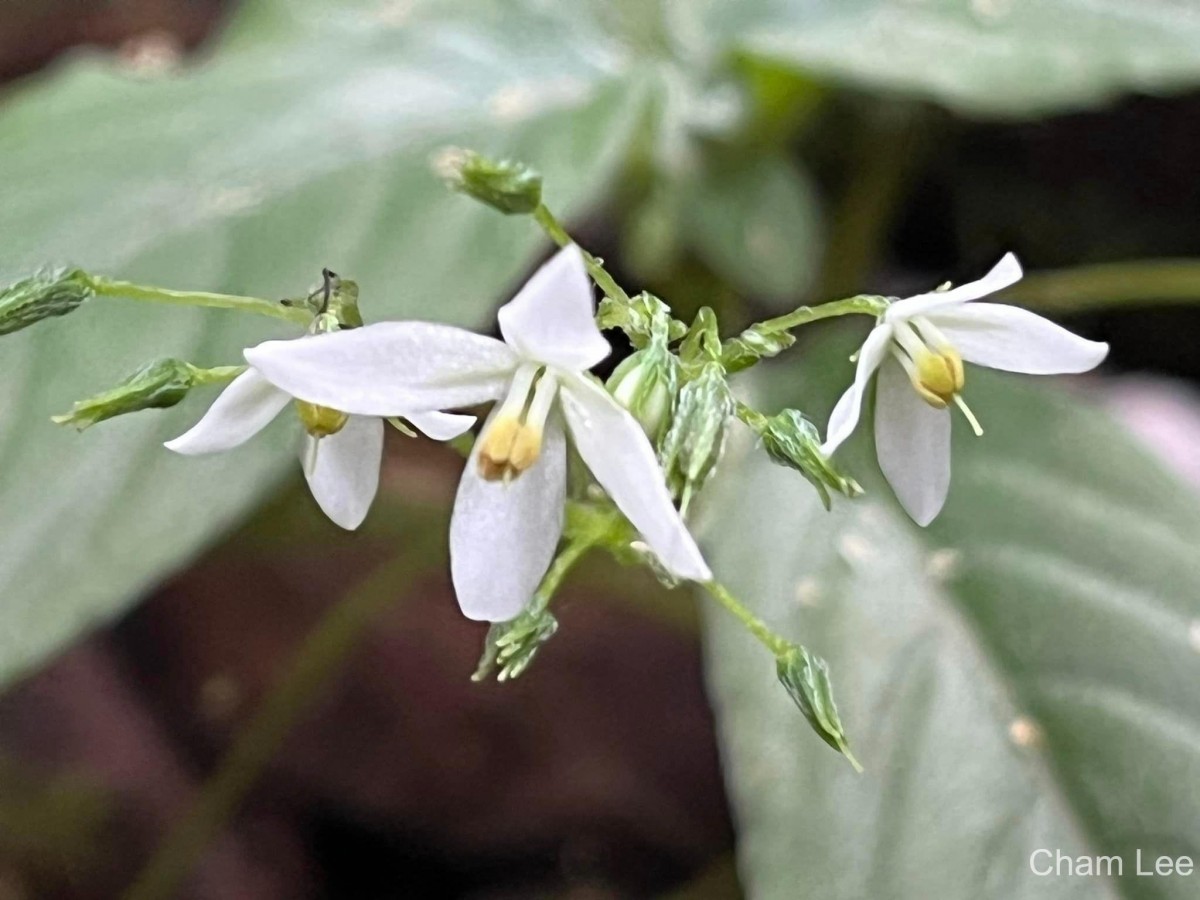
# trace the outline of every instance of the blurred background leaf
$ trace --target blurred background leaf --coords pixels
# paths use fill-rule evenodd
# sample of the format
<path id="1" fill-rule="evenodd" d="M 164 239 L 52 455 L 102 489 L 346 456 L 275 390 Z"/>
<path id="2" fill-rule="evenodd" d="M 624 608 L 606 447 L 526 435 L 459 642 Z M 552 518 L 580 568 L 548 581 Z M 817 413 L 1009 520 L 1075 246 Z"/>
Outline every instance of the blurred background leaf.
<path id="1" fill-rule="evenodd" d="M 794 898 L 798 885 L 823 898 L 1191 897 L 1188 879 L 1143 879 L 1133 875 L 1134 853 L 1195 856 L 1200 844 L 1200 706 L 1194 686 L 1200 677 L 1200 573 L 1193 550 L 1200 538 L 1200 511 L 1195 496 L 1085 399 L 972 370 L 967 392 L 988 431 L 981 440 L 955 422 L 955 474 L 945 512 L 927 531 L 915 527 L 892 501 L 871 457 L 870 434 L 857 436 L 848 468 L 868 486 L 868 496 L 824 513 L 808 484 L 756 454 L 742 454 L 723 482 L 721 540 L 712 544 L 713 563 L 777 630 L 802 641 L 829 660 L 844 722 L 866 773 L 860 777 L 807 733 L 755 642 L 718 610 L 708 610 L 707 657 L 739 835 L 741 870 L 749 897 Z M 1038 848 L 1124 857 L 1124 879 L 1039 878 L 1029 870 L 1030 853 Z M 788 399 L 781 385 L 802 379 L 811 392 L 824 381 L 827 409 L 841 383 L 836 359 L 821 351 L 808 369 L 774 366 L 775 395 Z M 770 529 L 761 526 L 761 509 L 773 509 Z"/>

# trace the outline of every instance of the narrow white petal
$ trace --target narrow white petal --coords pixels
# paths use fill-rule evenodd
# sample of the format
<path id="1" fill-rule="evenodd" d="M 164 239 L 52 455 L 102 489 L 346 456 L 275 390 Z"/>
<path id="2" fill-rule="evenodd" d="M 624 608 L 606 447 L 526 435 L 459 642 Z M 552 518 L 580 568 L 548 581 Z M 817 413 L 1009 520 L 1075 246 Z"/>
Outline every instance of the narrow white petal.
<path id="1" fill-rule="evenodd" d="M 272 421 L 292 399 L 288 394 L 274 386 L 252 367 L 240 375 L 224 389 L 197 424 L 180 436 L 164 444 L 167 448 L 184 455 L 195 455 L 224 451 L 242 444 Z"/>
<path id="2" fill-rule="evenodd" d="M 840 398 L 831 414 L 826 433 L 826 439 L 821 449 L 823 454 L 830 455 L 852 434 L 859 420 L 863 399 L 869 380 L 886 355 L 892 335 L 891 326 L 881 322 L 871 331 L 859 352 L 854 383 Z"/>
<path id="3" fill-rule="evenodd" d="M 645 433 L 635 419 L 602 388 L 584 377 L 563 374 L 560 397 L 571 436 L 580 455 L 600 484 L 658 557 L 664 566 L 679 578 L 701 581 L 711 580 L 712 574 L 671 499 L 663 473 Z"/>
<path id="4" fill-rule="evenodd" d="M 267 342 L 245 351 L 245 358 L 277 386 L 303 400 L 354 414 L 387 416 L 472 405 L 500 397 L 517 362 L 516 354 L 501 341 L 450 326 L 423 322 L 388 322 L 297 340 Z"/>
<path id="5" fill-rule="evenodd" d="M 501 332 L 508 343 L 526 358 L 575 371 L 582 371 L 591 368 L 609 355 L 611 348 L 595 323 L 595 306 L 593 288 L 580 249 L 573 244 L 562 249 L 536 272 L 511 301 L 499 310 L 498 319 Z"/>
<path id="6" fill-rule="evenodd" d="M 379 481 L 384 438 L 384 424 L 381 418 L 351 415 L 340 432 L 318 440 L 306 435 L 302 458 L 306 478 L 313 496 L 324 512 L 334 523 L 347 530 L 354 530 L 362 523 L 377 492 Z"/>
<path id="7" fill-rule="evenodd" d="M 947 409 L 935 409 L 920 398 L 912 387 L 904 370 L 895 359 L 888 359 L 882 365 L 877 382 L 875 428 L 875 442 L 879 464 L 901 505 L 917 524 L 923 527 L 929 524 L 941 510 L 949 489 L 951 417 Z"/>
<path id="8" fill-rule="evenodd" d="M 965 303 L 994 293 L 1019 281 L 1023 274 L 1019 261 L 1012 253 L 1008 253 L 981 279 L 961 285 L 946 291 L 921 294 L 893 303 L 884 315 L 890 321 L 926 314 L 933 310 Z"/>
<path id="9" fill-rule="evenodd" d="M 409 422 L 424 434 L 433 440 L 444 441 L 450 440 L 464 433 L 472 427 L 476 420 L 475 416 L 432 411 L 434 412 L 410 413 L 404 416 Z"/>
<path id="10" fill-rule="evenodd" d="M 930 318 L 966 361 L 996 369 L 1031 374 L 1052 374 L 1085 372 L 1097 366 L 1107 355 L 1109 345 L 1079 337 L 1058 325 L 1025 309 L 1003 304 L 978 303 L 938 311 Z"/>
<path id="11" fill-rule="evenodd" d="M 470 619 L 495 622 L 506 621 L 518 615 L 531 599 L 552 560 L 563 529 L 566 485 L 566 445 L 561 425 L 553 415 L 545 426 L 541 455 L 531 467 L 511 482 L 487 481 L 480 477 L 477 457 L 481 442 L 477 442 L 464 470 L 457 493 L 450 528 L 450 551 L 452 578 L 462 613 Z"/>

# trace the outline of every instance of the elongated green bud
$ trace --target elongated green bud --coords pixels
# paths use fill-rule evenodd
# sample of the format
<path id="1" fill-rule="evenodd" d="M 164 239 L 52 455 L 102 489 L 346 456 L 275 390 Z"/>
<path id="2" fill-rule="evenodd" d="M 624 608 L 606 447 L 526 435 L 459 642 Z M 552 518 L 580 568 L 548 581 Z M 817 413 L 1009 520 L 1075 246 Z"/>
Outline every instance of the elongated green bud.
<path id="1" fill-rule="evenodd" d="M 814 731 L 830 746 L 845 756 L 854 768 L 861 773 L 862 768 L 851 752 L 832 694 L 832 687 L 827 662 L 800 645 L 793 645 L 787 652 L 777 658 L 777 676 Z"/>
<path id="2" fill-rule="evenodd" d="M 616 400 L 634 416 L 653 443 L 657 444 L 670 420 L 671 409 L 677 389 L 677 369 L 675 359 L 664 343 L 660 341 L 632 354 L 619 365 L 607 381 L 607 388 Z"/>
<path id="3" fill-rule="evenodd" d="M 520 162 L 509 160 L 495 161 L 468 150 L 451 147 L 439 152 L 434 161 L 434 168 L 450 188 L 474 198 L 505 214 L 530 214 L 541 205 L 542 187 L 542 176 L 531 168 Z"/>
<path id="4" fill-rule="evenodd" d="M 698 376 L 680 389 L 670 427 L 662 443 L 660 458 L 669 486 L 681 502 L 681 508 L 685 513 L 691 500 L 715 469 L 723 450 L 728 420 L 736 408 L 722 368 L 717 362 L 705 365 Z"/>
<path id="5" fill-rule="evenodd" d="M 146 364 L 110 390 L 75 403 L 69 413 L 52 417 L 54 423 L 73 425 L 81 431 L 101 421 L 125 414 L 153 408 L 169 408 L 182 401 L 193 386 L 228 380 L 245 370 L 243 366 L 200 369 L 178 359 L 166 358 Z"/>
<path id="6" fill-rule="evenodd" d="M 44 319 L 65 315 L 73 311 L 94 294 L 88 275 L 80 269 L 47 269 L 0 290 L 0 335 L 16 332 Z"/>
<path id="7" fill-rule="evenodd" d="M 773 462 L 796 470 L 812 483 L 817 490 L 826 509 L 831 507 L 830 489 L 851 498 L 859 496 L 864 492 L 855 480 L 841 474 L 827 457 L 820 452 L 821 440 L 816 426 L 797 410 L 786 409 L 774 416 L 751 423 L 762 439 L 764 448 Z"/>

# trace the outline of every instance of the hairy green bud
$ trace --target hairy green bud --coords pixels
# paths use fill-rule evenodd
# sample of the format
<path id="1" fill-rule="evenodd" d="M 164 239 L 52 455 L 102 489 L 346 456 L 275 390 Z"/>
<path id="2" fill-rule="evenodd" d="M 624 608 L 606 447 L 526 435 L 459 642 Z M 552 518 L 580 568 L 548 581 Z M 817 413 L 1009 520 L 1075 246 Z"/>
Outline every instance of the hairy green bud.
<path id="1" fill-rule="evenodd" d="M 434 168 L 449 187 L 484 203 L 505 214 L 530 214 L 541 205 L 542 176 L 531 168 L 520 162 L 509 160 L 495 161 L 468 150 L 450 146 L 438 154 L 434 161 Z"/>
<path id="2" fill-rule="evenodd" d="M 558 621 L 544 606 L 535 603 L 511 621 L 493 624 L 489 629 L 485 642 L 485 650 L 471 679 L 478 682 L 488 678 L 498 666 L 497 680 L 501 682 L 517 678 L 528 668 L 542 646 L 557 632 Z"/>
<path id="3" fill-rule="evenodd" d="M 656 341 L 647 347 L 633 353 L 618 366 L 607 382 L 607 388 L 617 401 L 635 417 L 653 443 L 657 444 L 669 421 L 678 381 L 676 360 L 667 348 L 665 341 Z"/>
<path id="4" fill-rule="evenodd" d="M 851 752 L 833 697 L 831 681 L 826 661 L 801 646 L 793 644 L 789 650 L 777 658 L 777 674 L 780 681 L 815 732 L 830 746 L 846 757 L 856 771 L 861 772 L 862 768 Z"/>
<path id="5" fill-rule="evenodd" d="M 670 427 L 662 443 L 659 458 L 673 494 L 680 498 L 682 511 L 686 513 L 692 498 L 702 487 L 714 470 L 722 454 L 728 421 L 736 407 L 726 381 L 725 372 L 719 363 L 707 363 L 694 380 L 688 382 L 679 391 Z"/>
<path id="6" fill-rule="evenodd" d="M 797 410 L 786 409 L 772 417 L 764 417 L 751 423 L 762 439 L 764 448 L 773 462 L 796 470 L 813 484 L 827 510 L 831 507 L 831 489 L 851 498 L 860 496 L 863 492 L 859 484 L 853 479 L 841 474 L 820 450 L 821 440 L 816 426 Z"/>
<path id="7" fill-rule="evenodd" d="M 54 423 L 74 425 L 81 431 L 101 421 L 125 414 L 153 408 L 159 409 L 172 407 L 182 401 L 192 387 L 229 379 L 244 370 L 243 366 L 201 369 L 177 359 L 165 358 L 146 364 L 108 391 L 75 403 L 69 413 L 52 417 Z"/>
<path id="8" fill-rule="evenodd" d="M 69 314 L 95 294 L 88 274 L 79 269 L 45 269 L 0 291 L 0 335 L 16 332 L 44 319 Z"/>

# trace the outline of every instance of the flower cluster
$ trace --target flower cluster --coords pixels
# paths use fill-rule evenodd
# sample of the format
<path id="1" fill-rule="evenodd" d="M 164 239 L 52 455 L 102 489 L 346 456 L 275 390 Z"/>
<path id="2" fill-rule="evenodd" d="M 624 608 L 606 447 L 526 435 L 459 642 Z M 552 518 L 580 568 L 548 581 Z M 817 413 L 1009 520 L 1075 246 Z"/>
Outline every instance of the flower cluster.
<path id="1" fill-rule="evenodd" d="M 476 677 L 517 678 L 558 627 L 548 605 L 567 570 L 588 548 L 601 547 L 623 561 L 648 564 L 665 583 L 698 582 L 775 655 L 779 679 L 818 734 L 852 761 L 823 660 L 774 633 L 713 576 L 685 521 L 703 487 L 718 469 L 729 424 L 739 419 L 756 434 L 769 458 L 804 475 L 829 507 L 833 493 L 856 498 L 863 489 L 831 459 L 856 429 L 875 380 L 874 440 L 880 467 L 904 510 L 922 527 L 940 512 L 949 490 L 951 407 L 958 408 L 977 435 L 983 431 L 964 399 L 966 363 L 1028 374 L 1083 372 L 1102 362 L 1107 350 L 1021 308 L 977 301 L 1020 280 L 1022 268 L 1010 253 L 979 281 L 901 299 L 859 295 L 757 323 L 732 338 L 722 339 L 715 314 L 703 307 L 690 325 L 676 319 L 668 305 L 647 293 L 630 298 L 598 261 L 575 244 L 541 202 L 541 177 L 517 163 L 495 163 L 461 150 L 441 160 L 441 173 L 457 189 L 508 214 L 531 214 L 562 247 L 498 312 L 500 339 L 429 321 L 363 323 L 355 284 L 326 270 L 322 286 L 304 298 L 278 303 L 254 298 L 174 291 L 102 279 L 79 270 L 45 271 L 0 291 L 0 335 L 69 312 L 96 297 L 115 296 L 251 311 L 295 322 L 298 335 L 245 349 L 245 364 L 204 369 L 176 359 L 157 360 L 55 420 L 85 427 L 125 413 L 175 405 L 200 385 L 229 382 L 199 422 L 165 446 L 187 456 L 239 447 L 291 406 L 298 417 L 302 469 L 315 501 L 335 524 L 353 531 L 363 522 L 377 492 L 386 424 L 444 442 L 471 432 L 482 405 L 492 404 L 465 461 L 450 522 L 450 569 L 459 604 L 466 617 L 493 623 Z M 823 443 L 817 425 L 797 409 L 764 414 L 737 400 L 729 376 L 790 348 L 795 327 L 844 314 L 870 314 L 876 322 L 858 353 L 853 381 L 833 410 Z M 591 372 L 614 351 L 602 329 L 620 329 L 635 347 L 604 384 Z"/>

